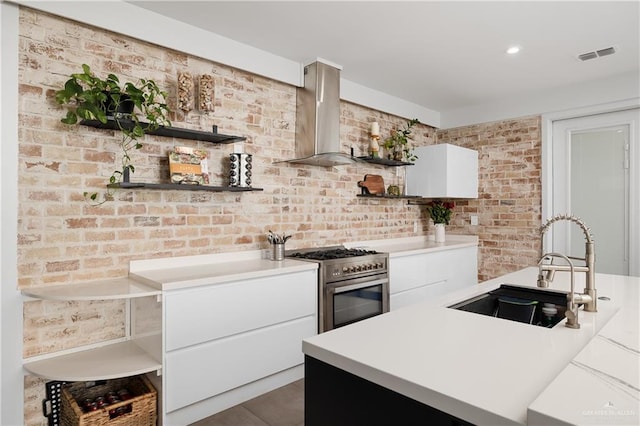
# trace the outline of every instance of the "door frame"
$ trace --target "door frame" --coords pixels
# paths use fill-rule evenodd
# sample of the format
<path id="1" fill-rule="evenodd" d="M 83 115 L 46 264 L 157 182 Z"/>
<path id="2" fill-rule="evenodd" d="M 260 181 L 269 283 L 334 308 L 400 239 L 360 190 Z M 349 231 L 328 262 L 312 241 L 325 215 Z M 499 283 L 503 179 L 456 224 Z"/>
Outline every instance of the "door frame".
<path id="1" fill-rule="evenodd" d="M 542 115 L 541 126 L 542 157 L 541 162 L 541 177 L 542 203 L 541 210 L 543 222 L 547 220 L 553 213 L 553 122 L 561 120 L 585 117 L 599 114 L 616 112 L 640 108 L 640 97 L 622 101 L 570 110 L 555 112 Z M 630 260 L 629 271 L 630 276 L 640 276 L 640 265 L 632 260 L 640 257 L 640 244 L 637 240 L 631 239 L 629 249 Z M 640 181 L 640 164 L 634 164 L 634 147 L 630 145 L 630 159 L 631 165 L 629 178 L 631 183 Z M 553 227 L 551 227 L 544 239 L 543 252 L 553 251 Z M 640 212 L 640 197 L 631 192 L 629 201 L 630 205 L 630 211 Z M 630 220 L 630 233 L 640 233 L 639 225 Z M 635 130 L 630 128 L 630 138 L 640 138 L 638 134 L 633 135 Z"/>

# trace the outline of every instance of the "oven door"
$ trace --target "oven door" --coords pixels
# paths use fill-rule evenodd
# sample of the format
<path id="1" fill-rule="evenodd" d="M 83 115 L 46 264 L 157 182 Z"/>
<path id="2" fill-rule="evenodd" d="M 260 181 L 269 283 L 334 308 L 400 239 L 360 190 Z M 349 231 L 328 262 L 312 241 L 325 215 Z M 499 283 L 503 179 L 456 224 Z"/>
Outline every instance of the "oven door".
<path id="1" fill-rule="evenodd" d="M 321 332 L 326 331 L 384 313 L 389 311 L 389 280 L 386 278 L 370 279 L 364 282 L 345 281 L 340 283 L 333 283 L 325 285 L 325 302 L 324 323 Z"/>

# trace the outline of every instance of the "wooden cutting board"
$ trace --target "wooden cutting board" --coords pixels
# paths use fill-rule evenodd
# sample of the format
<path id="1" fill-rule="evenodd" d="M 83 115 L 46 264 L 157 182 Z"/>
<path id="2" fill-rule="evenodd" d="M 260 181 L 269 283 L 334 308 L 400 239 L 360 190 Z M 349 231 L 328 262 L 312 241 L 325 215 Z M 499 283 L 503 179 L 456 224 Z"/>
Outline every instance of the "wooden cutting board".
<path id="1" fill-rule="evenodd" d="M 359 181 L 358 184 L 359 187 L 363 188 L 363 193 L 367 194 L 380 195 L 384 195 L 385 191 L 384 179 L 380 175 L 366 174 L 363 181 Z"/>

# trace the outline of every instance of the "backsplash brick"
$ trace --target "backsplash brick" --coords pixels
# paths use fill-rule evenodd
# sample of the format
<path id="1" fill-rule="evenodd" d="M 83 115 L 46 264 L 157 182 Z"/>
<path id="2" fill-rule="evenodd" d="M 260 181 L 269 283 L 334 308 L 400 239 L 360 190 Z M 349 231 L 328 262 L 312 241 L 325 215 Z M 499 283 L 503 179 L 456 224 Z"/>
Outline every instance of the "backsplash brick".
<path id="1" fill-rule="evenodd" d="M 366 164 L 329 168 L 276 163 L 295 156 L 295 87 L 161 47 L 25 8 L 20 9 L 19 165 L 18 288 L 125 277 L 131 260 L 261 249 L 267 248 L 266 230 L 293 233 L 286 248 L 332 245 L 349 241 L 413 236 L 414 222 L 418 222 L 418 236 L 431 231 L 425 209 L 400 200 L 358 198 L 357 183 L 367 174 L 381 174 L 387 185 L 403 179 L 402 169 Z M 221 133 L 246 136 L 244 151 L 254 155 L 254 185 L 265 190 L 240 194 L 184 191 L 117 190 L 112 201 L 93 207 L 83 198 L 83 191 L 104 193 L 106 182 L 120 160 L 117 133 L 59 122 L 66 110 L 53 102 L 54 93 L 85 62 L 101 77 L 110 72 L 121 73 L 121 81 L 153 79 L 168 92 L 171 109 L 177 110 L 177 77 L 180 72 L 214 76 L 214 111 L 175 111 L 171 118 L 173 126 L 208 131 L 216 124 Z M 540 220 L 540 117 L 527 118 L 440 131 L 420 124 L 413 133 L 416 147 L 444 141 L 480 151 L 480 199 L 458 201 L 449 232 L 480 235 L 479 277 L 483 280 L 535 263 L 540 240 L 535 232 Z M 23 356 L 35 356 L 124 336 L 123 305 L 119 302 L 25 302 Z M 167 151 L 178 144 L 208 151 L 212 185 L 227 185 L 228 158 L 234 146 L 147 136 L 142 149 L 131 154 L 136 168 L 132 181 L 166 182 L 168 175 Z M 340 110 L 342 152 L 367 155 L 369 122 L 378 121 L 383 138 L 408 120 L 343 101 Z M 45 425 L 40 405 L 44 395 L 44 380 L 25 376 L 25 425 Z M 468 226 L 471 213 L 479 216 L 479 226 Z"/>
<path id="2" fill-rule="evenodd" d="M 477 234 L 479 238 L 479 280 L 484 281 L 537 263 L 541 246 L 539 232 L 541 221 L 541 150 L 540 117 L 536 116 L 437 131 L 438 143 L 450 143 L 479 151 L 479 196 L 477 200 L 465 200 L 459 203 L 451 228 L 455 232 Z M 471 214 L 478 216 L 479 226 L 469 226 Z"/>

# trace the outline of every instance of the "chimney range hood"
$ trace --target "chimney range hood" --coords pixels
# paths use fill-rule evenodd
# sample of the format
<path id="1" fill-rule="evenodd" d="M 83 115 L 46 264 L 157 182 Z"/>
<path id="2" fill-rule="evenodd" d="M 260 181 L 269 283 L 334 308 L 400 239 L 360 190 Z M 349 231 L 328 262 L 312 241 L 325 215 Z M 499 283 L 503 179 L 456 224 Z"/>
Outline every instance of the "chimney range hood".
<path id="1" fill-rule="evenodd" d="M 327 167 L 352 164 L 360 160 L 348 154 L 341 153 L 340 132 L 340 69 L 320 61 L 316 61 L 304 67 L 304 87 L 297 88 L 296 105 L 296 124 L 295 159 L 289 160 L 283 162 L 322 166 Z"/>

